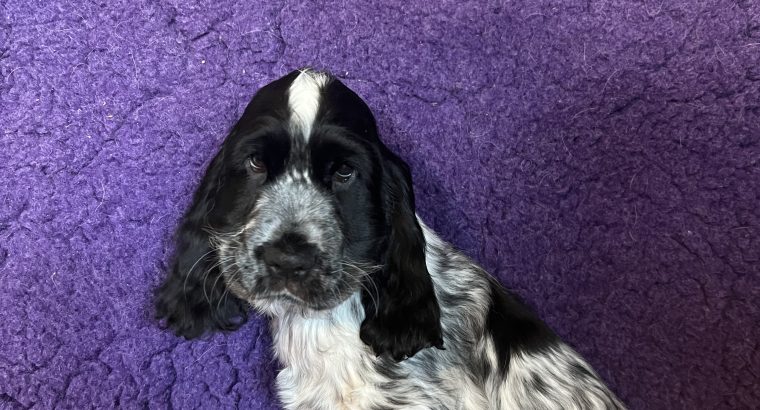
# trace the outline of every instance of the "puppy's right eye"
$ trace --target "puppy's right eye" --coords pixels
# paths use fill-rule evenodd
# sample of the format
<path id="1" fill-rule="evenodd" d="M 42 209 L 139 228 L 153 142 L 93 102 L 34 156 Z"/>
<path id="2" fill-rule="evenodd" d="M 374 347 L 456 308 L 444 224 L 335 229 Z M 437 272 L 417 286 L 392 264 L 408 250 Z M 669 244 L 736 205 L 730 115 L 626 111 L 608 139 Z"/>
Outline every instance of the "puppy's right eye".
<path id="1" fill-rule="evenodd" d="M 344 184 L 348 182 L 354 174 L 356 170 L 349 165 L 345 163 L 338 167 L 334 173 L 334 180 L 339 183 Z"/>
<path id="2" fill-rule="evenodd" d="M 248 165 L 252 172 L 257 173 L 265 173 L 267 170 L 265 164 L 260 155 L 252 155 L 248 160 Z"/>

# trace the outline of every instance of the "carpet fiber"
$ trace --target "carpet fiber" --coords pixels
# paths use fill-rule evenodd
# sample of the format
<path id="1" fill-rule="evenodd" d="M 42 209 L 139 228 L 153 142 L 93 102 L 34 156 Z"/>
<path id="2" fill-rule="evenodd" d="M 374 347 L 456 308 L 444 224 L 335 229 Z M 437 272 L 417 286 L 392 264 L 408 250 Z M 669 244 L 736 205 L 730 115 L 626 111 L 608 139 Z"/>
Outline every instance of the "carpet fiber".
<path id="1" fill-rule="evenodd" d="M 0 408 L 168 408 L 278 408 L 272 385 L 276 370 L 265 320 L 256 316 L 238 332 L 186 342 L 158 328 L 151 311 L 151 294 L 165 274 L 172 247 L 171 236 L 208 161 L 257 88 L 302 65 L 331 70 L 366 99 L 377 115 L 382 136 L 413 168 L 420 216 L 527 300 L 556 331 L 585 356 L 632 409 L 757 408 L 760 404 L 760 306 L 760 3 L 749 0 L 386 1 L 382 2 L 313 1 L 134 1 L 0 0 Z"/>

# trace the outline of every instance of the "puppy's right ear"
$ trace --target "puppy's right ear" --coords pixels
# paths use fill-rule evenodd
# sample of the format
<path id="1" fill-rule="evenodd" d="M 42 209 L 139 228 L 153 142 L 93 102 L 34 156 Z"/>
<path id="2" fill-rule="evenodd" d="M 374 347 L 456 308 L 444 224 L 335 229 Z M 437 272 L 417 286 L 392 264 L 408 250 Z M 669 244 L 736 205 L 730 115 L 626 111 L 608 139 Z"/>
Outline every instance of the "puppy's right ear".
<path id="1" fill-rule="evenodd" d="M 361 326 L 359 338 L 379 355 L 388 354 L 397 361 L 410 357 L 422 349 L 432 346 L 443 350 L 443 340 L 439 306 L 435 292 L 433 282 L 426 265 L 426 245 L 424 235 L 415 213 L 415 205 L 411 173 L 407 164 L 399 157 L 385 149 L 383 166 L 384 170 L 382 194 L 389 232 L 383 269 L 377 273 L 373 279 L 374 289 L 378 290 L 376 301 L 365 292 L 362 298 L 366 316 Z"/>
<path id="2" fill-rule="evenodd" d="M 158 290 L 156 301 L 156 311 L 158 319 L 165 319 L 168 327 L 177 334 L 189 339 L 200 336 L 208 330 L 234 330 L 243 324 L 248 319 L 245 304 L 227 291 L 225 282 L 221 275 L 217 251 L 211 246 L 208 228 L 215 229 L 221 228 L 213 225 L 214 220 L 213 216 L 216 203 L 224 183 L 224 153 L 222 149 L 211 162 L 199 187 L 195 193 L 193 202 L 183 219 L 177 233 L 175 254 L 170 273 Z"/>

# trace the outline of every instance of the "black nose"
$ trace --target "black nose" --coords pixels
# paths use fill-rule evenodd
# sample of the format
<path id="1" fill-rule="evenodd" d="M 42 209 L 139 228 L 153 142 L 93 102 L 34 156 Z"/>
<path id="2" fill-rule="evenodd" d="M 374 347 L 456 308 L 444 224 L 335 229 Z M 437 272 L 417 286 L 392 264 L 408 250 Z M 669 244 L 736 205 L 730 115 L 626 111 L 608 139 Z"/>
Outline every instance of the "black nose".
<path id="1" fill-rule="evenodd" d="M 266 243 L 260 246 L 256 250 L 256 254 L 267 266 L 274 273 L 288 275 L 301 275 L 306 273 L 316 265 L 319 253 L 317 247 L 307 241 L 306 238 L 299 234 L 285 234 L 274 242 Z"/>

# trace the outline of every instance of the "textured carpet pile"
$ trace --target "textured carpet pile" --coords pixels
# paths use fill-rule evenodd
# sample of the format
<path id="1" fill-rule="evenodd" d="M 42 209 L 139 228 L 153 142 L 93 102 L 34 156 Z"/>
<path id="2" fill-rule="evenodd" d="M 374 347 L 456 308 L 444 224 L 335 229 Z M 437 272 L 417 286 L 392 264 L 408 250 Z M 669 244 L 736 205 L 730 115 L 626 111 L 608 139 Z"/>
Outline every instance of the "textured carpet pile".
<path id="1" fill-rule="evenodd" d="M 134 1 L 0 0 L 0 408 L 278 408 L 272 385 L 276 370 L 265 320 L 256 316 L 239 331 L 187 342 L 159 329 L 151 314 L 151 294 L 165 273 L 174 229 L 208 161 L 257 88 L 304 64 L 331 70 L 365 98 L 376 113 L 383 137 L 413 168 L 420 216 L 527 300 L 556 331 L 585 356 L 632 409 L 758 408 L 760 399 L 760 3 L 749 0 L 388 1 L 379 2 L 321 1 Z"/>

